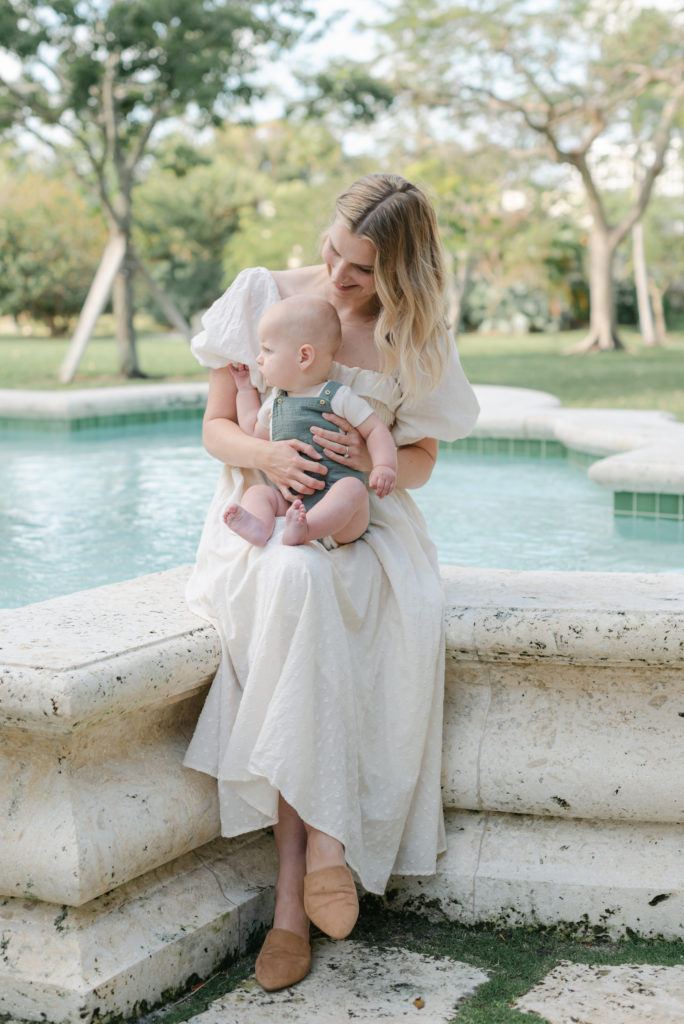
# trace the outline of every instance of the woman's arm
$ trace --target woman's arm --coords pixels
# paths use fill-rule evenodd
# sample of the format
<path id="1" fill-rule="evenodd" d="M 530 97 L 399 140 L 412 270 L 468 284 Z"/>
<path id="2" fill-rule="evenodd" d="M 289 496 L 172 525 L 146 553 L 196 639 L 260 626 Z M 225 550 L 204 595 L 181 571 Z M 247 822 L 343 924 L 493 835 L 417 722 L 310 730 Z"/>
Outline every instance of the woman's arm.
<path id="1" fill-rule="evenodd" d="M 332 413 L 323 413 L 324 418 L 341 429 L 339 434 L 334 428 L 329 431 L 316 426 L 311 428 L 313 437 L 320 443 L 326 456 L 339 463 L 364 472 L 369 472 L 372 468 L 372 461 L 363 437 L 348 421 Z M 437 457 L 438 441 L 431 438 L 424 438 L 412 444 L 400 447 L 397 451 L 398 470 L 396 486 L 400 488 L 414 489 L 422 486 L 429 480 Z"/>
<path id="2" fill-rule="evenodd" d="M 400 447 L 397 452 L 398 462 L 397 487 L 413 489 L 423 486 L 430 478 L 438 453 L 438 441 L 431 438 L 425 438 L 410 445 Z"/>
<path id="3" fill-rule="evenodd" d="M 295 439 L 286 441 L 272 441 L 250 436 L 241 430 L 237 422 L 236 384 L 229 367 L 210 371 L 209 395 L 203 421 L 203 443 L 209 454 L 226 464 L 241 468 L 253 468 L 263 471 L 288 500 L 292 500 L 296 493 L 310 494 L 324 486 L 323 481 L 310 474 L 325 474 L 325 467 L 313 465 L 303 454 L 317 460 L 322 458 L 315 447 Z"/>

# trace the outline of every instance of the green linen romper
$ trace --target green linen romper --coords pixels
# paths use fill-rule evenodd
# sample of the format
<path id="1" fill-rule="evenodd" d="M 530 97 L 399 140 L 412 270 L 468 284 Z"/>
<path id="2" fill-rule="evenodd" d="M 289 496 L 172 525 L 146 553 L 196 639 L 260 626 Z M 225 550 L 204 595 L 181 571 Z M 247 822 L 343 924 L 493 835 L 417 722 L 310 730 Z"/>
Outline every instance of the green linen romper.
<path id="1" fill-rule="evenodd" d="M 289 396 L 286 391 L 278 388 L 273 404 L 271 422 L 271 440 L 286 440 L 296 438 L 303 442 L 312 443 L 311 426 L 317 425 L 329 430 L 336 426 L 323 418 L 323 413 L 332 413 L 331 401 L 334 395 L 342 385 L 334 381 L 327 381 L 317 395 L 304 397 Z M 346 467 L 328 458 L 323 454 L 321 460 L 310 460 L 316 464 L 321 463 L 327 467 L 328 471 L 325 477 L 321 477 L 325 483 L 325 488 L 317 491 L 310 495 L 301 495 L 301 500 L 307 510 L 314 506 L 337 480 L 350 476 L 356 477 L 365 483 L 367 474 Z"/>

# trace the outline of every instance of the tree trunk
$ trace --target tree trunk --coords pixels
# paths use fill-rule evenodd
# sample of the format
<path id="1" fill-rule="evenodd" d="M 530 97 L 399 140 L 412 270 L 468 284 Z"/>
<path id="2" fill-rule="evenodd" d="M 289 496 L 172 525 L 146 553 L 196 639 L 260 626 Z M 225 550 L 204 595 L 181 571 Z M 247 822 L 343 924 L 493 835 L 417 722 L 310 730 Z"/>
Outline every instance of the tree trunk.
<path id="1" fill-rule="evenodd" d="M 648 284 L 655 322 L 656 344 L 664 344 L 667 337 L 667 328 L 665 315 L 663 298 L 664 294 L 667 289 L 660 289 L 653 278 L 649 278 Z"/>
<path id="2" fill-rule="evenodd" d="M 113 286 L 113 304 L 118 361 L 121 374 L 129 379 L 145 377 L 138 364 L 134 318 L 134 293 L 133 282 L 136 266 L 136 260 L 130 244 L 130 238 L 126 239 L 126 252 Z"/>
<path id="3" fill-rule="evenodd" d="M 644 241 L 643 223 L 640 219 L 632 227 L 632 246 L 635 284 L 637 297 L 639 324 L 643 342 L 645 346 L 651 347 L 659 344 L 656 331 L 649 295 L 648 272 Z"/>
<path id="4" fill-rule="evenodd" d="M 461 258 L 458 259 L 455 274 L 453 270 L 453 257 L 450 261 L 451 265 L 447 281 L 447 297 L 449 321 L 455 334 L 460 330 L 463 317 L 465 299 L 469 288 L 472 271 L 475 261 L 474 257 L 468 252 L 461 254 Z"/>
<path id="5" fill-rule="evenodd" d="M 125 255 L 126 239 L 113 224 L 110 236 L 80 315 L 70 344 L 60 370 L 60 382 L 69 384 L 74 377 L 86 347 L 91 337 L 96 324 L 110 296 L 114 280 Z"/>
<path id="6" fill-rule="evenodd" d="M 153 298 L 167 318 L 170 324 L 176 328 L 189 342 L 192 338 L 193 334 L 192 329 L 165 291 L 159 286 L 145 266 L 136 258 L 136 266 L 137 270 L 143 278 Z"/>
<path id="7" fill-rule="evenodd" d="M 615 245 L 608 230 L 595 224 L 590 235 L 590 325 L 588 335 L 569 351 L 576 353 L 595 351 L 608 351 L 623 350 L 624 346 L 617 334 L 615 311 L 613 270 L 615 251 Z"/>

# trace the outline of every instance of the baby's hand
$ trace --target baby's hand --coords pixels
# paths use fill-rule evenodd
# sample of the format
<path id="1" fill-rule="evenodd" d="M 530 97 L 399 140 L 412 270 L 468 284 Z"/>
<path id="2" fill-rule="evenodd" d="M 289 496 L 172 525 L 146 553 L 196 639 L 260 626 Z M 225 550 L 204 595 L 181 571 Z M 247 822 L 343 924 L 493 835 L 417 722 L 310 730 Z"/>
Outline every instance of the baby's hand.
<path id="1" fill-rule="evenodd" d="M 396 471 L 392 468 L 385 466 L 377 466 L 372 469 L 369 478 L 369 487 L 374 490 L 380 499 L 388 495 L 394 490 L 396 483 Z"/>
<path id="2" fill-rule="evenodd" d="M 250 389 L 252 386 L 250 376 L 249 367 L 245 364 L 238 364 L 230 363 L 229 368 L 239 390 Z"/>

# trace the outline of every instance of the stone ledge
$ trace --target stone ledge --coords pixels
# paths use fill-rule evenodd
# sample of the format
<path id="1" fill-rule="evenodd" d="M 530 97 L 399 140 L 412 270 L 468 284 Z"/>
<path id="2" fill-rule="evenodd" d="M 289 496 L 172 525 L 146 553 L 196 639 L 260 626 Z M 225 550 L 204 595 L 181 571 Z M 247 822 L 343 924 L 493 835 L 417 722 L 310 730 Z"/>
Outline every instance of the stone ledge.
<path id="1" fill-rule="evenodd" d="M 684 665 L 684 576 L 680 574 L 647 574 L 498 570 L 442 566 L 446 597 L 447 657 L 451 659 L 528 662 L 549 660 L 580 664 L 613 665 Z"/>
<path id="2" fill-rule="evenodd" d="M 208 395 L 208 383 L 204 381 L 161 384 L 136 384 L 103 388 L 61 390 L 57 391 L 44 390 L 0 389 L 0 418 L 28 420 L 72 420 L 110 417 L 116 415 L 156 412 L 165 412 L 176 409 L 203 409 Z"/>
<path id="3" fill-rule="evenodd" d="M 402 906 L 435 919 L 448 919 L 472 924 L 486 921 L 503 925 L 569 925 L 578 936 L 617 936 L 629 929 L 647 937 L 684 938 L 684 896 L 681 889 L 681 825 L 673 824 L 614 823 L 546 818 L 525 815 L 452 811 L 447 814 L 447 852 L 439 859 L 437 875 L 424 878 L 397 876 L 391 879 L 386 898 L 391 906 Z"/>
<path id="4" fill-rule="evenodd" d="M 212 680 L 220 657 L 220 644 L 214 629 L 191 613 L 184 602 L 184 587 L 191 568 L 186 566 L 14 609 L 0 610 L 0 723 L 33 730 L 70 733 L 74 728 L 111 716 L 127 714 L 133 709 L 185 698 Z"/>
<path id="5" fill-rule="evenodd" d="M 589 470 L 590 479 L 612 491 L 624 490 L 645 493 L 684 493 L 684 424 L 672 414 L 655 410 L 586 408 L 563 408 L 554 396 L 544 392 L 487 385 L 475 387 L 482 411 L 471 436 L 547 440 L 555 440 L 570 450 L 599 458 Z M 615 457 L 625 452 L 619 462 Z"/>
<path id="6" fill-rule="evenodd" d="M 178 921 L 188 905 L 184 879 L 197 860 L 199 843 L 242 855 L 240 846 L 212 846 L 218 827 L 216 786 L 209 777 L 181 768 L 182 757 L 205 687 L 219 660 L 219 646 L 214 630 L 189 612 L 183 599 L 186 567 L 0 614 L 0 812 L 6 825 L 0 852 L 0 890 L 15 898 L 0 901 L 0 937 L 14 957 L 2 1012 L 29 1017 L 64 1021 L 128 1011 L 142 999 L 153 1000 L 171 984 L 211 970 L 217 947 L 235 949 L 235 923 L 224 921 L 226 903 L 161 934 L 158 920 L 150 933 L 139 915 L 159 913 L 159 921 Z M 396 881 L 407 900 L 422 894 L 462 920 L 584 921 L 595 928 L 683 936 L 679 893 L 681 796 L 672 782 L 674 727 L 684 722 L 675 705 L 682 683 L 684 595 L 682 575 L 534 573 L 442 567 L 447 603 L 447 709 L 444 753 L 446 802 L 451 805 L 449 849 L 434 880 Z M 241 921 L 266 921 L 269 887 Z M 619 793 L 598 806 L 591 774 Z M 224 869 L 215 869 L 204 865 L 226 894 Z M 160 877 L 168 880 L 168 903 L 156 897 Z M 610 747 L 601 737 L 610 735 L 616 756 L 601 762 Z M 597 763 L 583 764 L 591 739 Z"/>

